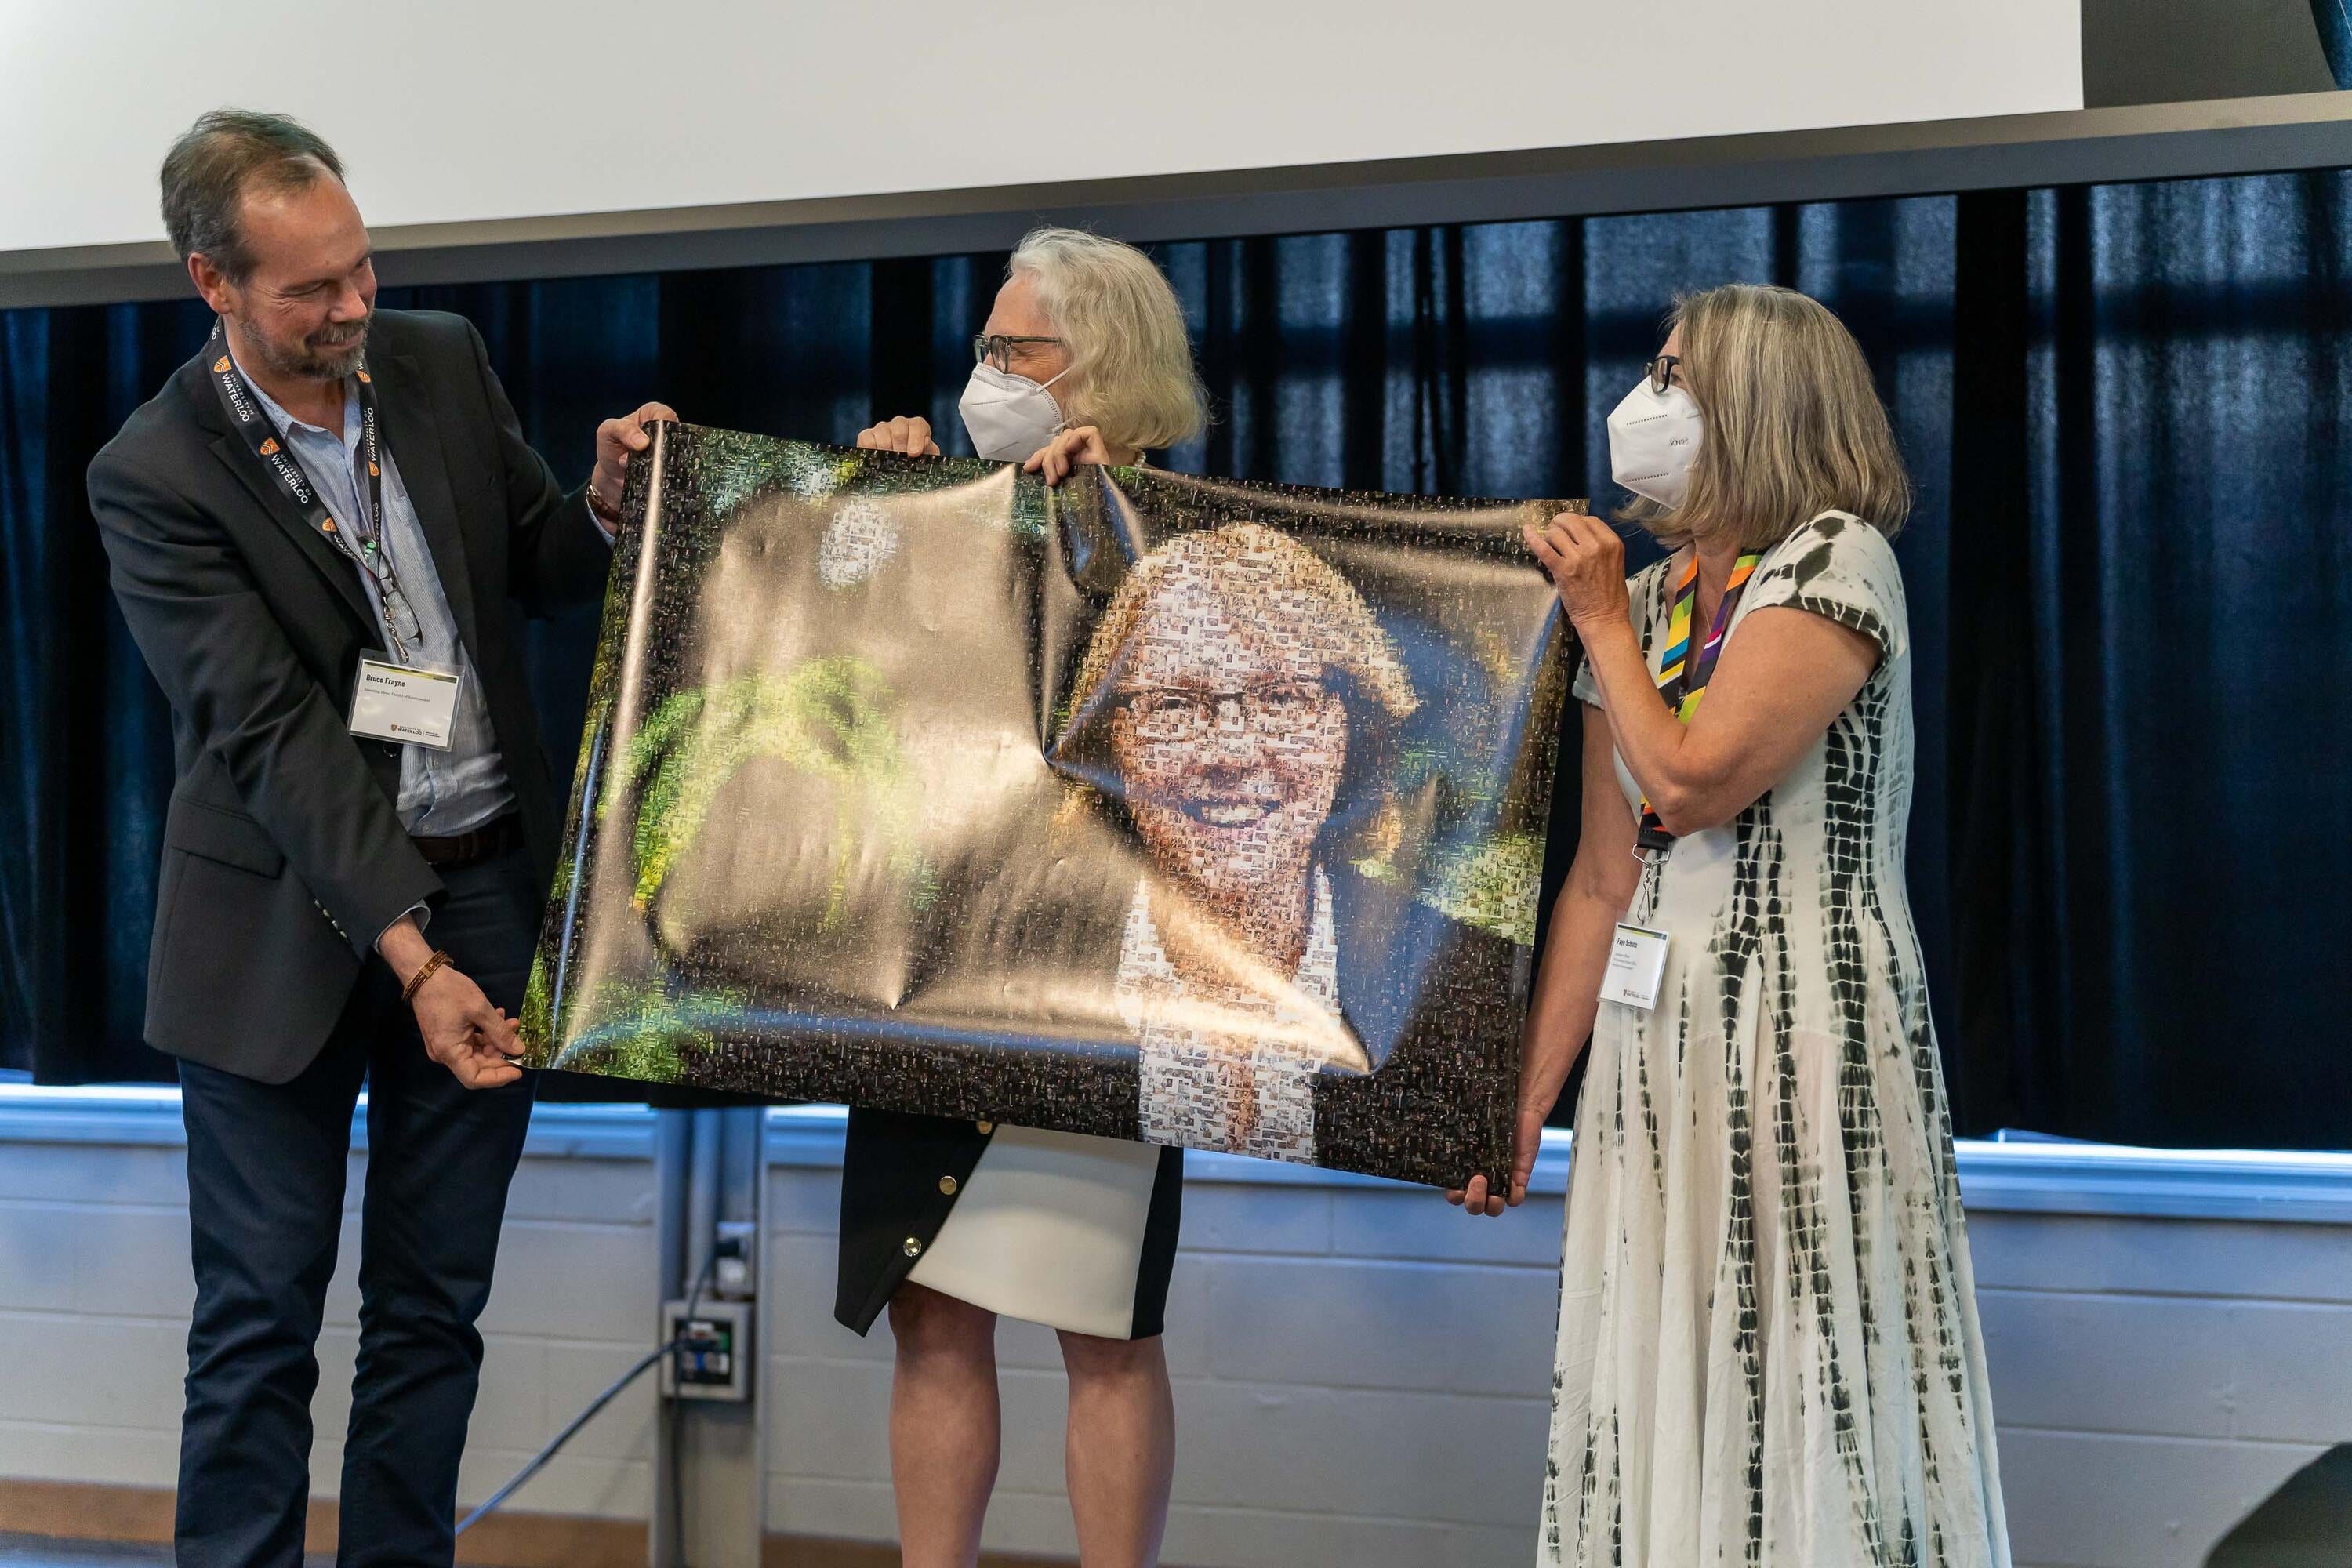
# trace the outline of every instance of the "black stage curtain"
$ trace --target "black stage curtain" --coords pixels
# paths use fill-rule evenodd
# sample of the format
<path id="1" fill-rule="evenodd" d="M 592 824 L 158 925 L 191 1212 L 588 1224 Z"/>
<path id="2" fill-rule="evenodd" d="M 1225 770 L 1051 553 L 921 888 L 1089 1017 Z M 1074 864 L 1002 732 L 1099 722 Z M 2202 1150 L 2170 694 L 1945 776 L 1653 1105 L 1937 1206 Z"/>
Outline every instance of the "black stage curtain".
<path id="1" fill-rule="evenodd" d="M 1157 250 L 1186 304 L 1218 417 L 1205 437 L 1166 457 L 1173 468 L 1333 487 L 1612 500 L 1602 418 L 1657 345 L 1659 315 L 1675 292 L 1736 279 L 1790 283 L 1832 305 L 1870 353 L 1922 500 L 1900 548 L 1911 602 L 1920 732 L 1909 863 L 1958 1125 L 2179 1146 L 2352 1146 L 2352 1055 L 2340 1047 L 2331 986 L 2352 872 L 2345 738 L 2352 714 L 2352 325 L 2346 317 L 2352 174 L 2334 174 L 1170 245 Z M 143 965 L 170 756 L 164 710 L 117 618 L 81 486 L 88 457 L 200 342 L 208 323 L 195 303 L 20 311 L 0 317 L 0 679 L 6 780 L 0 801 L 0 929 L 7 988 L 0 1059 L 52 1081 L 164 1075 L 169 1066 L 139 1045 Z M 530 435 L 566 479 L 585 471 L 594 420 L 658 395 L 696 422 L 841 442 L 878 414 L 926 413 L 948 451 L 968 450 L 954 409 L 1003 256 L 1000 255 L 384 291 L 383 304 L 457 310 L 477 321 Z M 539 633 L 539 696 L 568 770 L 592 627 L 585 617 Z"/>

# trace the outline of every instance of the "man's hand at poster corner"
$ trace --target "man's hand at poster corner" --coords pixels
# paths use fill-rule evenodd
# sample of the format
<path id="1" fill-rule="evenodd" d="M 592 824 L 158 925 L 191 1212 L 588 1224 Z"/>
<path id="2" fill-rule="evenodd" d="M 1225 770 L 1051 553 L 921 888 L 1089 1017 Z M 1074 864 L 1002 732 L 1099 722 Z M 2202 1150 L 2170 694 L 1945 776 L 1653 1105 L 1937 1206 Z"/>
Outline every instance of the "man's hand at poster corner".
<path id="1" fill-rule="evenodd" d="M 444 960 L 415 987 L 410 1002 L 425 1051 L 468 1089 L 493 1089 L 515 1083 L 523 1073 L 516 1059 L 521 1053 L 518 1025 L 486 997 L 478 984 Z M 404 988 L 433 960 L 434 952 L 412 914 L 394 923 L 379 941 L 378 949 Z"/>

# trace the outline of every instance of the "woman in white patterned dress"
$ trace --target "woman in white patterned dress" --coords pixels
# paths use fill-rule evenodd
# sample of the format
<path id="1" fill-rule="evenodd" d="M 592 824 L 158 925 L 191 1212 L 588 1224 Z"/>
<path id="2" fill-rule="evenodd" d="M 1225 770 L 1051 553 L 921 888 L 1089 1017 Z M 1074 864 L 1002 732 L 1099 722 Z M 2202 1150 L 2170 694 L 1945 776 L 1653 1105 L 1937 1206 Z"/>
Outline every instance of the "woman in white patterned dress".
<path id="1" fill-rule="evenodd" d="M 1589 1032 L 1593 1054 L 1577 1112 L 1540 1563 L 1785 1568 L 2005 1568 L 2009 1558 L 1983 1355 L 1941 1077 L 1904 879 L 1913 760 L 1907 617 L 1890 535 L 1908 513 L 1909 488 L 1865 362 L 1845 328 L 1815 301 L 1785 289 L 1731 285 L 1680 301 L 1664 355 L 1611 421 L 1618 480 L 1647 498 L 1630 513 L 1675 550 L 1627 584 L 1620 541 L 1599 520 L 1567 515 L 1531 537 L 1587 649 L 1575 690 L 1587 705 L 1583 838 L 1554 918 L 1528 1029 L 1518 1171 L 1510 1193 L 1459 1194 L 1475 1211 L 1494 1212 L 1520 1198 L 1537 1131 Z"/>

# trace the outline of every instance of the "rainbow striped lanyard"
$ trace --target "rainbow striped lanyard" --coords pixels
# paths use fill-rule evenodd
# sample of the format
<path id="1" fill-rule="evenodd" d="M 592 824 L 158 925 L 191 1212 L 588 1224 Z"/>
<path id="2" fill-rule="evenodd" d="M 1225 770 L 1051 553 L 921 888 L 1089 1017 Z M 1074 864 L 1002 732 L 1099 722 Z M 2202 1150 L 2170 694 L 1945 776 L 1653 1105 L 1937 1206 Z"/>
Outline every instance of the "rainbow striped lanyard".
<path id="1" fill-rule="evenodd" d="M 1760 552 L 1743 553 L 1735 563 L 1706 640 L 1693 658 L 1692 630 L 1698 584 L 1697 555 L 1695 549 L 1677 583 L 1667 630 L 1667 642 L 1656 683 L 1661 696 L 1680 722 L 1687 724 L 1700 704 L 1740 596 L 1760 559 Z M 1663 850 L 1674 841 L 1644 796 L 1642 805 L 1637 847 L 1644 850 Z"/>

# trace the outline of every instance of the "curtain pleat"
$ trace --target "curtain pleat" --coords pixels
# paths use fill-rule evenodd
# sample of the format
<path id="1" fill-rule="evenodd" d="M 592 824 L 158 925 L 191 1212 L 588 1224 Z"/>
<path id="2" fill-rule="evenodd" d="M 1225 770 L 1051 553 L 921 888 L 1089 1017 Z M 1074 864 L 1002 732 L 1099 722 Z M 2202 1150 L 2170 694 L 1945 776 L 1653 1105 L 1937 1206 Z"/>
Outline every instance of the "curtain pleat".
<path id="1" fill-rule="evenodd" d="M 2352 1069 L 2326 981 L 2345 945 L 2352 695 L 2352 315 L 2347 174 L 2325 174 L 1158 246 L 1184 305 L 1215 416 L 1205 434 L 1163 456 L 1173 468 L 1343 488 L 1622 500 L 1608 484 L 1605 416 L 1654 350 L 1674 294 L 1732 279 L 1790 283 L 1838 310 L 1869 353 L 1921 493 L 1901 554 L 1913 618 L 1920 758 L 1909 867 L 1958 1124 L 2165 1145 L 2352 1146 Z M 115 614 L 81 488 L 89 457 L 203 338 L 201 307 L 182 303 L 0 314 L 0 1062 L 55 1081 L 163 1075 L 138 1033 L 163 807 L 171 775 L 168 718 Z M 657 397 L 697 422 L 840 442 L 879 416 L 923 414 L 948 453 L 970 452 L 954 410 L 1004 257 L 986 255 L 384 291 L 384 305 L 457 310 L 477 322 L 528 431 L 567 480 L 586 469 L 595 421 Z M 559 775 L 571 767 L 594 616 L 582 613 L 533 629 L 533 680 Z M 1574 834 L 1572 787 L 1554 823 L 1563 852 Z M 2315 4 L 2332 50 L 2352 38 Z"/>

